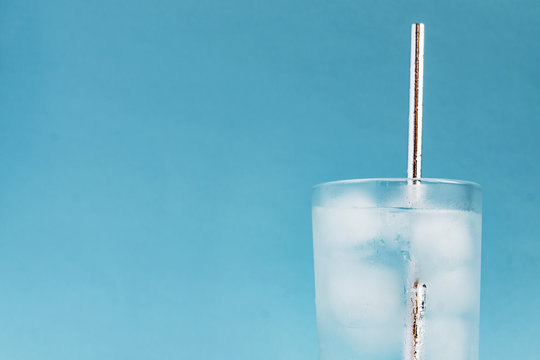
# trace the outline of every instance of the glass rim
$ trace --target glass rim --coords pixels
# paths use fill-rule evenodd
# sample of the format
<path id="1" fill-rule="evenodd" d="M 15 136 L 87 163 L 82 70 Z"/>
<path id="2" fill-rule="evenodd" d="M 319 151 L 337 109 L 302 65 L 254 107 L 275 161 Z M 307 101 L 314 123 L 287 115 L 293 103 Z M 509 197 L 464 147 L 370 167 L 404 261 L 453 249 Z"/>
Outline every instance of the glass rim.
<path id="1" fill-rule="evenodd" d="M 313 190 L 324 187 L 329 186 L 336 185 L 359 184 L 365 183 L 388 182 L 396 183 L 413 181 L 414 180 L 422 182 L 420 183 L 437 184 L 460 185 L 466 186 L 470 186 L 475 187 L 481 190 L 482 189 L 481 185 L 477 183 L 472 181 L 451 179 L 437 178 L 362 178 L 360 179 L 351 179 L 330 181 L 317 184 L 312 187 Z"/>

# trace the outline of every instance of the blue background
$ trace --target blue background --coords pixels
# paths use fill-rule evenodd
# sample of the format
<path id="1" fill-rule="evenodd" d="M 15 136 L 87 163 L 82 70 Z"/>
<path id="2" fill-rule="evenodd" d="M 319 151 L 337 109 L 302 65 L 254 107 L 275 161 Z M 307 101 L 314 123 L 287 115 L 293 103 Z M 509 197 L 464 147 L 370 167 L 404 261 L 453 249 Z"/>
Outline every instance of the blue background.
<path id="1" fill-rule="evenodd" d="M 330 180 L 369 177 L 402 177 L 406 175 L 410 23 L 421 21 L 426 24 L 425 105 L 423 176 L 468 179 L 484 185 L 484 212 L 481 359 L 531 359 L 539 357 L 540 239 L 538 201 L 540 110 L 540 3 L 536 1 L 400 1 L 302 0 L 248 1 L 240 0 L 126 1 L 49 0 L 0 2 L 0 359 L 316 359 L 316 341 L 310 207 L 311 185 Z"/>

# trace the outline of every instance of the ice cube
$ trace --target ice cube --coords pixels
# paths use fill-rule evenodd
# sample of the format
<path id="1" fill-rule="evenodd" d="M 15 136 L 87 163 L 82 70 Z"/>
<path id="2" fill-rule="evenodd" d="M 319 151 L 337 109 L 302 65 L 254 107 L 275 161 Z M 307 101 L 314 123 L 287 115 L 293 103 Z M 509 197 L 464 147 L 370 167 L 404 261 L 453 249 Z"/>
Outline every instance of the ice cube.
<path id="1" fill-rule="evenodd" d="M 405 241 L 410 230 L 410 215 L 406 212 L 394 210 L 394 211 L 381 210 L 381 219 L 380 221 L 382 229 L 382 237 L 384 240 L 387 247 L 392 248 L 396 248 L 400 247 L 404 249 L 409 250 L 408 242 Z"/>
<path id="2" fill-rule="evenodd" d="M 328 304 L 332 313 L 338 322 L 347 327 L 359 327 L 388 324 L 399 317 L 403 294 L 401 280 L 397 272 L 385 267 L 363 265 L 351 263 L 345 263 L 335 268 L 328 280 Z"/>
<path id="3" fill-rule="evenodd" d="M 402 346 L 403 327 L 399 320 L 402 320 L 400 318 L 396 318 L 394 322 L 380 326 L 372 326 L 360 328 L 342 328 L 343 335 L 356 351 L 357 356 L 354 358 L 360 358 L 357 354 L 364 354 L 367 356 L 375 354 L 378 356 L 384 355 L 393 358 L 400 353 Z"/>
<path id="4" fill-rule="evenodd" d="M 313 220 L 314 242 L 320 241 L 325 244 L 332 244 L 332 246 L 342 247 L 359 246 L 375 240 L 381 236 L 381 218 L 378 212 L 372 209 L 346 208 L 329 208 L 315 207 L 313 211 Z"/>
<path id="5" fill-rule="evenodd" d="M 479 295 L 480 287 L 479 280 L 474 267 L 460 267 L 453 270 L 438 273 L 427 279 L 427 310 L 434 314 L 463 314 L 469 312 L 474 312 L 479 302 Z"/>
<path id="6" fill-rule="evenodd" d="M 471 359 L 471 347 L 472 343 L 469 339 L 469 334 L 468 329 L 464 320 L 458 318 L 448 317 L 427 318 L 426 323 L 424 346 L 426 358 L 440 360 L 467 360 Z"/>
<path id="7" fill-rule="evenodd" d="M 445 211 L 426 211 L 418 212 L 412 220 L 411 240 L 411 255 L 417 262 L 419 266 L 427 271 L 436 271 L 437 268 L 452 268 L 458 266 L 467 262 L 474 257 L 474 248 L 470 217 L 467 212 L 444 210 Z"/>

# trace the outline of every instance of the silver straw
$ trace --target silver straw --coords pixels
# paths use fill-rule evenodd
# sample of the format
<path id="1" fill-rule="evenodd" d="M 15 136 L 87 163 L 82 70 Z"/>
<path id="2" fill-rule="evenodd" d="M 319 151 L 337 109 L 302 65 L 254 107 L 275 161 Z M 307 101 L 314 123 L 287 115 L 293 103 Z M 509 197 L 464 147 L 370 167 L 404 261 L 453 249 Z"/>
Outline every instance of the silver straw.
<path id="1" fill-rule="evenodd" d="M 424 24 L 413 24 L 411 32 L 411 53 L 410 76 L 410 95 L 409 118 L 409 135 L 408 158 L 408 168 L 407 177 L 412 179 L 421 177 L 422 135 L 422 118 L 423 96 L 423 82 L 424 60 Z"/>
<path id="2" fill-rule="evenodd" d="M 421 360 L 423 357 L 424 322 L 426 299 L 426 295 L 427 285 L 421 284 L 418 280 L 414 282 L 411 299 L 412 313 L 412 321 L 411 325 L 412 329 L 408 329 L 412 338 L 409 350 L 410 358 L 414 360 Z M 405 359 L 409 359 L 407 355 Z"/>
<path id="3" fill-rule="evenodd" d="M 419 185 L 417 179 L 421 179 L 422 123 L 423 87 L 424 49 L 424 24 L 413 24 L 411 31 L 411 56 L 410 79 L 409 136 L 408 161 L 408 168 L 407 175 L 412 185 Z M 408 291 L 410 298 L 410 306 L 409 311 L 410 319 L 407 328 L 407 347 L 405 355 L 405 360 L 422 360 L 422 354 L 424 331 L 424 318 L 426 302 L 426 296 L 427 286 L 420 279 L 416 278 Z M 416 272 L 414 263 L 411 263 L 410 270 L 412 276 Z M 418 201 L 419 192 L 415 191 L 412 201 Z M 420 190 L 415 186 L 416 190 Z"/>

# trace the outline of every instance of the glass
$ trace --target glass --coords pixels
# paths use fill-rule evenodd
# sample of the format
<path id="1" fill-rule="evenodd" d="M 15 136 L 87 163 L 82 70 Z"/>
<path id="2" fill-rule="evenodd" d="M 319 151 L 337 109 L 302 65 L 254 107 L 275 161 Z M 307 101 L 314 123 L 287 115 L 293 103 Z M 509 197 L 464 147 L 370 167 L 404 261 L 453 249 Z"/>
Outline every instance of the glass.
<path id="1" fill-rule="evenodd" d="M 364 179 L 324 183 L 314 187 L 312 201 L 313 233 L 319 360 L 477 360 L 480 298 L 481 226 L 481 187 L 477 184 L 463 181 L 436 179 Z"/>

